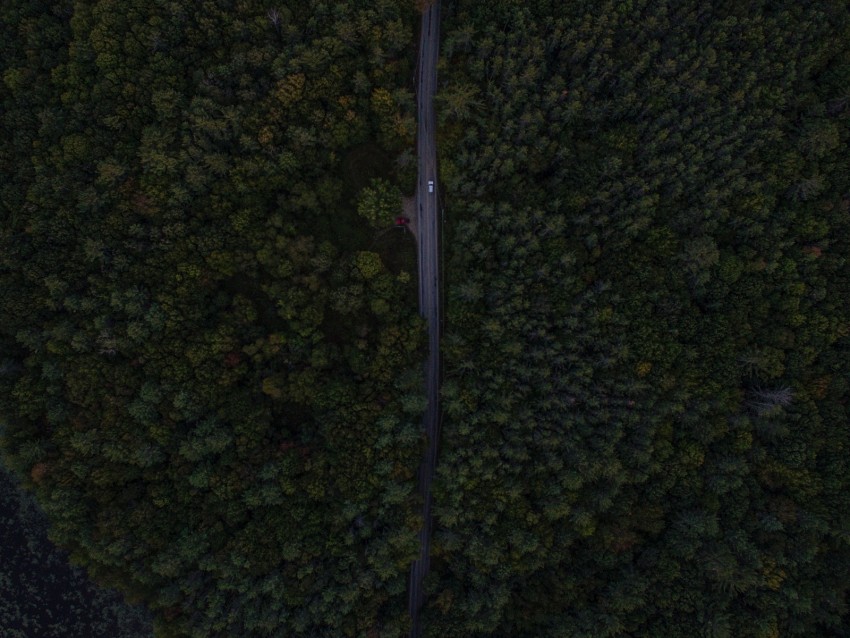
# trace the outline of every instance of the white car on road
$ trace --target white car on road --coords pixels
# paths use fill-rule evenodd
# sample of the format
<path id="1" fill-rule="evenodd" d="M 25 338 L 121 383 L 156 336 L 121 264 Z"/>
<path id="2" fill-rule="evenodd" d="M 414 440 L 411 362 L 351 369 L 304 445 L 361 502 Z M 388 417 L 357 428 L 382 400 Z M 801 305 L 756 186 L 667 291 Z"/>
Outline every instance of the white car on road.
<path id="1" fill-rule="evenodd" d="M 429 180 L 428 183 L 428 191 L 429 193 L 433 193 L 434 191 L 434 182 L 433 180 Z"/>

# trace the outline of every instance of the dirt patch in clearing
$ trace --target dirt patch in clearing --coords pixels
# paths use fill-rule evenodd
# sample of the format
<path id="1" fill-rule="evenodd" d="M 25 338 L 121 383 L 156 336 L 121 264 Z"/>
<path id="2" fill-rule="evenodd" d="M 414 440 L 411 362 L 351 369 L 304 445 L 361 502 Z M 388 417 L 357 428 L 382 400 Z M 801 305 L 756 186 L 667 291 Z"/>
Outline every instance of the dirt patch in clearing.
<path id="1" fill-rule="evenodd" d="M 342 160 L 342 169 L 347 191 L 353 193 L 357 193 L 375 178 L 382 178 L 392 181 L 394 164 L 388 154 L 378 145 L 374 143 L 368 142 L 355 147 Z"/>
<path id="2" fill-rule="evenodd" d="M 410 220 L 407 226 L 409 231 L 412 233 L 415 240 L 417 237 L 417 226 L 416 203 L 416 197 L 402 197 L 402 208 L 403 210 L 402 215 Z"/>

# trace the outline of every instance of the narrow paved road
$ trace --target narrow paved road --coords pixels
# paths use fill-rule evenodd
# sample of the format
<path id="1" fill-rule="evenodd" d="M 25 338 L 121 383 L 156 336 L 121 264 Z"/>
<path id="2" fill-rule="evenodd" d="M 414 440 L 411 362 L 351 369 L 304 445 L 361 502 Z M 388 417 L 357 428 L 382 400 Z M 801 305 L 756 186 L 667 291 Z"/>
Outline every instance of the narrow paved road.
<path id="1" fill-rule="evenodd" d="M 420 556 L 412 565 L 409 583 L 409 608 L 412 620 L 411 638 L 421 638 L 420 612 L 424 601 L 423 580 L 429 569 L 431 533 L 431 487 L 436 461 L 439 432 L 440 334 L 440 320 L 438 200 L 438 188 L 435 132 L 436 124 L 433 103 L 436 86 L 439 33 L 440 4 L 437 0 L 423 13 L 420 38 L 417 82 L 417 107 L 418 129 L 417 135 L 418 175 L 416 206 L 418 242 L 419 294 L 420 313 L 427 320 L 429 336 L 429 352 L 426 364 L 426 391 L 428 403 L 423 422 L 428 442 L 418 476 L 419 488 L 424 504 L 423 509 L 424 523 L 420 533 Z"/>

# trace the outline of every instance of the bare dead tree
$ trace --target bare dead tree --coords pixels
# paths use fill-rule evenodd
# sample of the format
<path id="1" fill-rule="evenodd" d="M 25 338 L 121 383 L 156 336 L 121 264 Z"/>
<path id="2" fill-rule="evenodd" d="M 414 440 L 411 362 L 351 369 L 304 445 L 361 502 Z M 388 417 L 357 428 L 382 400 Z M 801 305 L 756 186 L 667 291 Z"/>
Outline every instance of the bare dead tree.
<path id="1" fill-rule="evenodd" d="M 276 8 L 272 8 L 268 10 L 267 16 L 276 31 L 280 32 L 281 18 L 281 14 Z"/>
<path id="2" fill-rule="evenodd" d="M 117 346 L 118 345 L 117 340 L 108 330 L 103 330 L 98 337 L 97 342 L 99 347 L 98 354 L 104 354 L 111 357 L 115 355 Z"/>
<path id="3" fill-rule="evenodd" d="M 151 37 L 150 51 L 153 52 L 161 51 L 165 49 L 167 44 L 161 38 L 158 32 Z"/>
<path id="4" fill-rule="evenodd" d="M 749 406 L 755 410 L 757 414 L 762 415 L 790 406 L 793 400 L 793 390 L 788 386 L 775 389 L 755 388 L 749 392 L 751 397 L 748 402 Z"/>

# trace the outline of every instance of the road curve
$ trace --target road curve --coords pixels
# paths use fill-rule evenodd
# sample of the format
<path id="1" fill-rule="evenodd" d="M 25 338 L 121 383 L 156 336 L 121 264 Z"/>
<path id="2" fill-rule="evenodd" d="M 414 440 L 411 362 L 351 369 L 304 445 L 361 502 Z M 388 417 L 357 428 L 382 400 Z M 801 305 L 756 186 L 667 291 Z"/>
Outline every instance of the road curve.
<path id="1" fill-rule="evenodd" d="M 421 638 L 420 611 L 424 602 L 423 581 L 429 569 L 431 533 L 431 488 L 436 461 L 440 422 L 439 395 L 440 373 L 440 322 L 438 196 L 438 182 L 435 131 L 436 123 L 433 102 L 436 86 L 440 15 L 440 2 L 436 0 L 422 13 L 418 68 L 416 80 L 418 129 L 417 134 L 418 174 L 416 197 L 420 313 L 427 320 L 429 349 L 425 372 L 427 407 L 422 421 L 427 439 L 426 451 L 418 473 L 419 491 L 423 498 L 423 526 L 420 532 L 420 554 L 412 565 L 409 582 L 409 609 L 412 621 L 410 638 Z"/>

